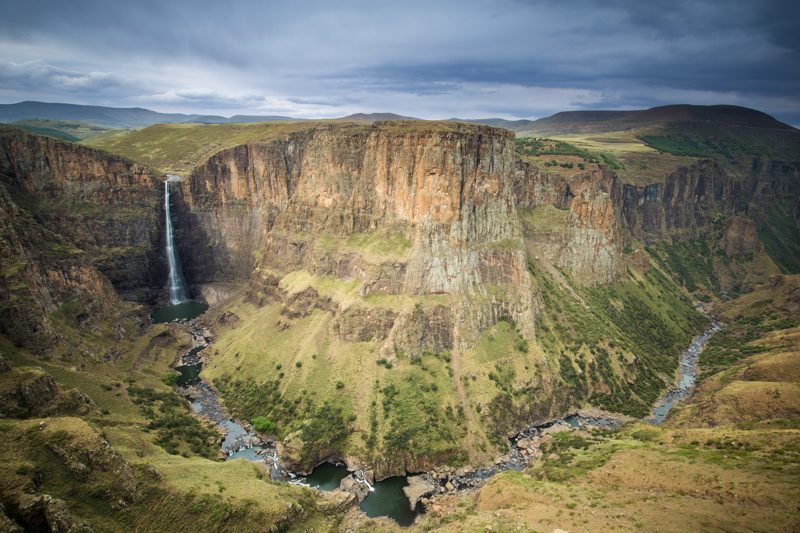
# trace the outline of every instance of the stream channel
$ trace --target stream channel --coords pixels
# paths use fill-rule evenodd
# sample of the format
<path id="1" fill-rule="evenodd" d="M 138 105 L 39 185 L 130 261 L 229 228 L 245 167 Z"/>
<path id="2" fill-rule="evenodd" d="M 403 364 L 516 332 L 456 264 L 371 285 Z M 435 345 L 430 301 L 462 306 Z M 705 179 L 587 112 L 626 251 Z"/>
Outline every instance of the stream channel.
<path id="1" fill-rule="evenodd" d="M 351 473 L 344 464 L 322 463 L 306 476 L 287 471 L 282 465 L 274 443 L 265 440 L 246 425 L 233 420 L 220 402 L 214 389 L 200 377 L 202 366 L 201 352 L 210 345 L 212 334 L 195 319 L 207 308 L 195 302 L 187 302 L 154 312 L 153 322 L 178 321 L 192 334 L 192 348 L 181 356 L 175 368 L 180 375 L 177 381 L 177 390 L 191 401 L 191 407 L 194 412 L 216 423 L 225 434 L 220 447 L 227 460 L 242 459 L 262 463 L 270 472 L 273 480 L 308 486 L 327 491 L 338 489 L 342 480 Z M 576 412 L 560 418 L 530 426 L 509 438 L 509 451 L 491 464 L 473 469 L 450 470 L 444 473 L 430 472 L 415 476 L 428 487 L 423 496 L 481 487 L 492 475 L 509 470 L 523 470 L 539 456 L 538 446 L 541 436 L 554 426 L 588 429 L 595 427 L 619 427 L 620 419 L 592 413 Z M 408 476 L 392 477 L 369 484 L 362 471 L 355 471 L 355 482 L 364 484 L 368 491 L 359 508 L 369 517 L 388 516 L 404 526 L 411 525 L 423 506 L 417 502 L 412 506 L 403 488 L 408 485 Z M 720 323 L 714 322 L 707 330 L 693 339 L 689 347 L 681 354 L 678 380 L 656 403 L 648 421 L 657 424 L 663 421 L 673 406 L 690 395 L 694 387 L 699 356 L 706 343 L 720 328 Z"/>

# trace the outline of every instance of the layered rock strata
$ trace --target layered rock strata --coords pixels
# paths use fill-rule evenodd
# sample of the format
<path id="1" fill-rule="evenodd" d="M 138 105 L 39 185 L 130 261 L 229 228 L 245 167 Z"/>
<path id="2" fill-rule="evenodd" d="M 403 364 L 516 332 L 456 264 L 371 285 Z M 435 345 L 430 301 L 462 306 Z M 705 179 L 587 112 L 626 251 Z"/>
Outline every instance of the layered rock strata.
<path id="1" fill-rule="evenodd" d="M 395 324 L 386 334 L 387 349 L 437 351 L 473 342 L 477 333 L 503 316 L 516 321 L 527 338 L 532 338 L 535 310 L 513 190 L 514 149 L 512 133 L 488 127 L 446 124 L 378 123 L 374 125 L 325 125 L 288 134 L 281 140 L 239 146 L 216 154 L 192 173 L 183 185 L 185 247 L 209 251 L 203 258 L 186 266 L 190 279 L 201 282 L 222 277 L 251 278 L 254 293 L 270 293 L 271 280 L 296 270 L 358 282 L 360 295 L 454 295 L 454 305 L 419 305 L 412 311 L 393 316 L 388 312 L 339 308 L 339 333 L 348 339 L 365 337 L 357 317 L 381 314 L 381 323 Z M 434 336 L 414 332 L 416 324 L 441 324 Z M 391 242 L 389 250 L 380 243 Z"/>

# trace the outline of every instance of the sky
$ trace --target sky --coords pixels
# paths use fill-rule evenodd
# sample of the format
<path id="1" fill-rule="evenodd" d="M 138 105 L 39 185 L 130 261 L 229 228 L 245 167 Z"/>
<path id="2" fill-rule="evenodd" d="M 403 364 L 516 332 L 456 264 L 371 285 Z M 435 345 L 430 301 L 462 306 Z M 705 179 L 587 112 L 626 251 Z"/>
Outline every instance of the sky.
<path id="1" fill-rule="evenodd" d="M 540 118 L 560 111 L 590 109 L 638 109 L 673 103 L 742 105 L 765 111 L 788 123 L 800 125 L 800 0 L 671 0 L 538 1 L 534 0 L 270 1 L 0 0 L 0 104 L 27 100 L 147 108 L 165 112 L 278 115 L 306 118 L 330 118 L 357 112 L 391 112 L 423 118 Z"/>

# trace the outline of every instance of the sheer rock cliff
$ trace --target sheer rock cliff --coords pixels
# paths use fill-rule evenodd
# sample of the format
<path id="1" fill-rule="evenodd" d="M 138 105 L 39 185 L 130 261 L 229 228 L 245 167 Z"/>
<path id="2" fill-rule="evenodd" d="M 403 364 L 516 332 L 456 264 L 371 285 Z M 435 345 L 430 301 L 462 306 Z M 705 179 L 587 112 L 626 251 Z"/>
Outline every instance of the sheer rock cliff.
<path id="1" fill-rule="evenodd" d="M 481 126 L 435 124 L 422 127 L 408 123 L 379 123 L 375 125 L 325 125 L 297 132 L 264 144 L 248 144 L 219 152 L 198 168 L 183 182 L 184 225 L 181 229 L 187 248 L 208 250 L 207 255 L 187 265 L 188 276 L 197 283 L 217 279 L 219 275 L 250 279 L 252 293 L 264 292 L 276 273 L 279 278 L 293 271 L 358 281 L 361 295 L 453 296 L 453 305 L 419 305 L 414 312 L 392 317 L 381 313 L 396 326 L 386 335 L 386 350 L 437 351 L 474 342 L 477 333 L 503 316 L 519 324 L 527 338 L 532 338 L 536 304 L 533 300 L 512 182 L 515 158 L 512 133 Z M 341 335 L 351 336 L 360 326 L 346 323 L 363 313 L 344 306 L 337 309 Z M 440 333 L 419 336 L 408 332 L 418 320 L 441 325 Z M 395 243 L 391 249 L 372 245 L 374 240 Z"/>

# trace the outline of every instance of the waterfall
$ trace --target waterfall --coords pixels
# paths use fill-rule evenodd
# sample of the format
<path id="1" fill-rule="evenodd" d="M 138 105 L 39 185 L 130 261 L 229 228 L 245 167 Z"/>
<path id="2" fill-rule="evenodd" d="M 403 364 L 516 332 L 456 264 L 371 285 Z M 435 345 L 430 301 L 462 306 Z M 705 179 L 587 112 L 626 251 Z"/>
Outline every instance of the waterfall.
<path id="1" fill-rule="evenodd" d="M 170 305 L 176 305 L 188 301 L 186 294 L 186 289 L 177 253 L 174 244 L 173 225 L 172 225 L 170 209 L 170 183 L 173 181 L 180 181 L 180 176 L 169 175 L 165 181 L 165 198 L 164 203 L 166 226 L 166 248 L 169 270 L 168 287 L 169 285 Z"/>

